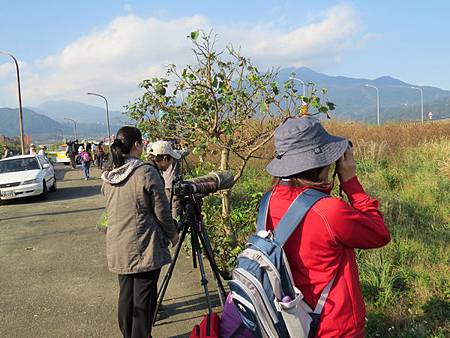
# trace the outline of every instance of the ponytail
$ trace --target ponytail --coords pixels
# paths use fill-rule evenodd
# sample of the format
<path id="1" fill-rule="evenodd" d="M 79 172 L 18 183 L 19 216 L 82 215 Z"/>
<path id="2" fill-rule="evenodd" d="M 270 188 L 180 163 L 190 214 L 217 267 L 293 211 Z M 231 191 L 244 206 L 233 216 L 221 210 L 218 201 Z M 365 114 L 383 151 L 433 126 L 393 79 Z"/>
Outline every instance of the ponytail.
<path id="1" fill-rule="evenodd" d="M 115 139 L 111 146 L 111 151 L 114 167 L 117 168 L 125 164 L 125 157 L 130 153 L 133 146 L 137 142 L 142 144 L 142 135 L 138 128 L 133 127 L 129 126 L 126 126 L 119 129 Z"/>

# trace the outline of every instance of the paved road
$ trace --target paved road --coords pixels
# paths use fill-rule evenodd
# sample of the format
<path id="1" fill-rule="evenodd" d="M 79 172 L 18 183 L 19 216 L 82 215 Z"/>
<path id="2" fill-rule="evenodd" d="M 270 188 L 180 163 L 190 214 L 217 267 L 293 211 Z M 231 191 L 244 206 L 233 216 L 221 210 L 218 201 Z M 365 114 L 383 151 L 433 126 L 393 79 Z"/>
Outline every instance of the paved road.
<path id="1" fill-rule="evenodd" d="M 92 180 L 87 181 L 81 180 L 81 170 L 71 170 L 61 166 L 57 171 L 58 191 L 50 194 L 47 201 L 32 199 L 12 201 L 0 204 L 0 337 L 121 337 L 116 321 L 118 289 L 117 276 L 107 271 L 104 234 L 96 230 L 95 226 L 103 211 L 104 201 L 100 194 L 101 183 L 98 171 L 94 171 Z M 153 329 L 153 337 L 185 337 L 200 319 L 206 308 L 198 270 L 192 268 L 191 259 L 183 252 L 179 259 L 167 293 L 161 319 Z M 217 293 L 213 291 L 212 297 L 214 304 L 218 304 Z M 209 277 L 211 289 L 216 284 Z"/>

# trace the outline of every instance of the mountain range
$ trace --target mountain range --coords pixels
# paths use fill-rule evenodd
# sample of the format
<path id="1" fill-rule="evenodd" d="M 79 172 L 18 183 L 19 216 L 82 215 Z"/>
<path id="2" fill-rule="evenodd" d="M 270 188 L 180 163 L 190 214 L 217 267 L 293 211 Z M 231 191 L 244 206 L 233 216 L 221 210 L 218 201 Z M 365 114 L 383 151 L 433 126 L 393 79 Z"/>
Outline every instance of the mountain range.
<path id="1" fill-rule="evenodd" d="M 69 139 L 74 139 L 75 133 L 73 122 L 65 119 L 74 119 L 77 123 L 77 135 L 79 139 L 86 138 L 98 138 L 107 136 L 106 114 L 105 109 L 77 102 L 62 100 L 60 101 L 49 101 L 42 104 L 37 107 L 23 109 L 23 115 L 24 133 L 32 135 L 34 141 L 39 141 L 60 140 L 65 137 Z M 0 108 L 0 135 L 13 136 L 19 135 L 19 116 L 18 109 L 6 108 Z M 111 132 L 114 133 L 120 126 L 130 123 L 122 113 L 117 111 L 109 111 Z"/>
<path id="2" fill-rule="evenodd" d="M 424 107 L 424 116 L 429 111 L 433 111 L 433 119 L 450 118 L 450 91 L 430 86 L 420 86 L 407 83 L 389 76 L 385 76 L 374 79 L 355 78 L 340 76 L 331 76 L 303 67 L 281 69 L 278 74 L 278 80 L 280 84 L 287 80 L 295 73 L 295 77 L 307 83 L 311 82 L 315 84 L 316 88 L 327 88 L 326 98 L 335 103 L 336 108 L 331 115 L 337 119 L 363 121 L 370 123 L 376 123 L 376 90 L 365 85 L 375 86 L 379 89 L 380 105 L 380 122 L 404 120 L 421 120 L 420 92 L 410 87 L 419 87 L 423 89 Z M 70 139 L 74 136 L 73 124 L 67 118 L 75 119 L 78 123 L 78 138 L 107 136 L 105 109 L 73 101 L 60 100 L 45 102 L 36 107 L 24 108 L 24 129 L 26 134 L 32 134 L 34 140 L 39 139 L 43 140 L 60 138 L 64 135 Z M 0 108 L 0 134 L 8 136 L 14 136 L 19 134 L 18 119 L 18 109 L 6 108 Z M 130 123 L 124 114 L 118 111 L 109 111 L 112 134 L 116 131 L 119 126 Z M 296 81 L 300 91 L 302 85 Z"/>
<path id="3" fill-rule="evenodd" d="M 363 121 L 376 124 L 376 92 L 374 88 L 367 87 L 366 84 L 375 86 L 379 89 L 380 109 L 380 122 L 407 120 L 421 120 L 420 92 L 410 87 L 418 87 L 423 89 L 424 109 L 424 115 L 432 110 L 434 119 L 446 118 L 450 117 L 450 91 L 430 86 L 421 86 L 407 83 L 389 76 L 385 76 L 375 79 L 353 78 L 341 76 L 330 76 L 316 72 L 308 68 L 287 68 L 279 71 L 279 82 L 287 81 L 293 72 L 295 76 L 306 83 L 311 82 L 315 84 L 317 88 L 327 88 L 327 99 L 336 104 L 336 109 L 331 114 L 338 119 Z M 299 90 L 302 84 L 298 83 Z"/>

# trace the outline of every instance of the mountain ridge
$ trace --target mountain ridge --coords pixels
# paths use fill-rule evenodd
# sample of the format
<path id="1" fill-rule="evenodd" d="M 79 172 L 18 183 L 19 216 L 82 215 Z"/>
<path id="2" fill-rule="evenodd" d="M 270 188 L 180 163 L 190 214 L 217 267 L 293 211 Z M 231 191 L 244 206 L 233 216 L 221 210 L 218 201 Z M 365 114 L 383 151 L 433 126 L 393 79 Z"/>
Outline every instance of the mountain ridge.
<path id="1" fill-rule="evenodd" d="M 306 83 L 313 82 L 317 88 L 323 87 L 328 89 L 326 98 L 335 103 L 336 108 L 331 114 L 336 118 L 344 120 L 353 120 L 376 123 L 376 94 L 374 89 L 366 86 L 366 84 L 378 86 L 380 99 L 380 118 L 381 122 L 400 120 L 420 120 L 420 93 L 410 87 L 417 87 L 422 88 L 424 95 L 424 115 L 429 111 L 433 111 L 433 117 L 437 119 L 450 117 L 450 91 L 431 86 L 420 86 L 407 83 L 388 75 L 381 76 L 375 79 L 355 78 L 339 75 L 333 76 L 317 72 L 309 68 L 303 67 L 298 68 L 290 67 L 279 70 L 277 79 L 280 84 L 288 80 L 292 73 Z M 54 135 L 59 132 L 73 138 L 73 125 L 64 118 L 71 118 L 77 120 L 79 137 L 106 136 L 106 116 L 105 109 L 75 101 L 65 100 L 45 101 L 36 107 L 24 107 L 24 132 L 36 135 Z M 18 108 L 0 108 L 0 133 L 9 136 L 18 135 Z M 115 110 L 109 111 L 112 134 L 121 126 L 132 123 L 124 114 Z M 302 85 L 296 81 L 296 85 L 300 90 Z"/>

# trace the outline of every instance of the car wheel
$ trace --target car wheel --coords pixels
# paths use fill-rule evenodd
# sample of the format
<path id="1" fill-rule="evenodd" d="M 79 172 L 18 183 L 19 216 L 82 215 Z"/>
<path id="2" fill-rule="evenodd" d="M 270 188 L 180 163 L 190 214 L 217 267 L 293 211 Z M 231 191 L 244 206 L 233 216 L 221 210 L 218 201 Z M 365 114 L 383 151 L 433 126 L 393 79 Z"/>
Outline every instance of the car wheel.
<path id="1" fill-rule="evenodd" d="M 55 192 L 57 189 L 56 176 L 54 176 L 54 182 L 51 188 L 50 189 L 51 192 Z"/>
<path id="2" fill-rule="evenodd" d="M 46 200 L 47 198 L 48 192 L 45 180 L 43 182 L 43 191 L 40 196 L 41 201 L 42 200 Z"/>

